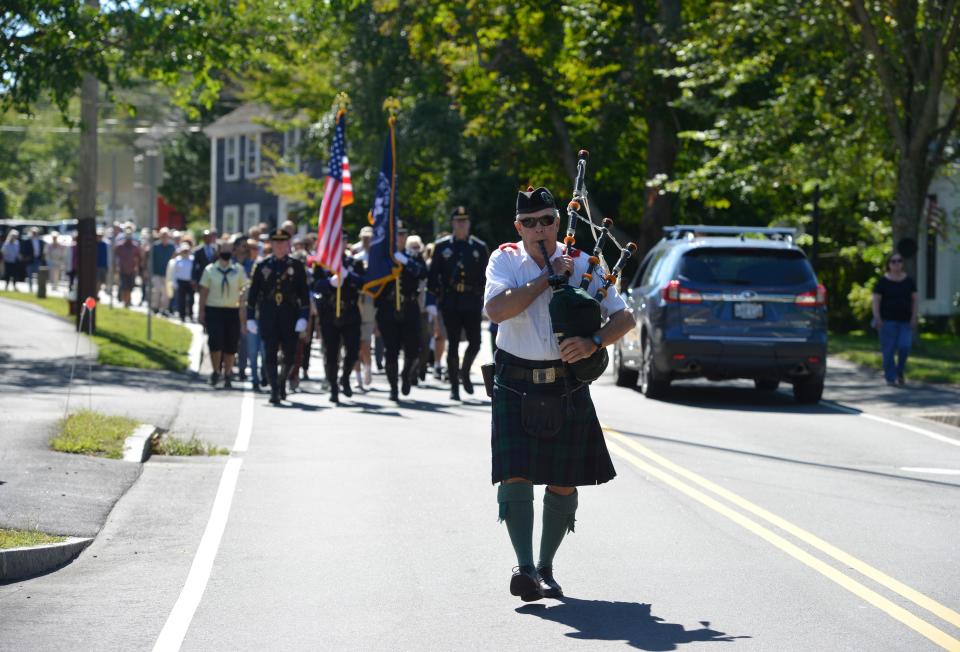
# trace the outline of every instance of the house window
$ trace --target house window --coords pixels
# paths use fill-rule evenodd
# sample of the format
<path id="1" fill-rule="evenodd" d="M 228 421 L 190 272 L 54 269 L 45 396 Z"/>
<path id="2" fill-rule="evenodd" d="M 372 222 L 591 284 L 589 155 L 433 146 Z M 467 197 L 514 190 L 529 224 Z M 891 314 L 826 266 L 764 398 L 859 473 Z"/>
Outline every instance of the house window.
<path id="1" fill-rule="evenodd" d="M 231 234 L 237 232 L 239 219 L 239 206 L 235 205 L 229 205 L 223 207 L 223 222 L 221 231 L 226 234 Z"/>
<path id="2" fill-rule="evenodd" d="M 237 180 L 239 177 L 239 168 L 240 136 L 226 137 L 224 143 L 225 148 L 224 153 L 224 179 L 227 181 Z"/>
<path id="3" fill-rule="evenodd" d="M 247 134 L 245 138 L 245 174 L 246 178 L 254 178 L 260 176 L 261 156 L 260 147 L 261 141 L 261 137 L 258 132 L 257 134 Z"/>
<path id="4" fill-rule="evenodd" d="M 289 171 L 299 171 L 300 167 L 300 152 L 301 130 L 297 128 L 283 132 L 283 157 L 288 164 L 292 164 L 292 169 Z"/>
<path id="5" fill-rule="evenodd" d="M 243 231 L 246 232 L 253 226 L 259 224 L 260 220 L 260 205 L 256 203 L 251 204 L 247 204 L 244 206 L 243 219 Z"/>

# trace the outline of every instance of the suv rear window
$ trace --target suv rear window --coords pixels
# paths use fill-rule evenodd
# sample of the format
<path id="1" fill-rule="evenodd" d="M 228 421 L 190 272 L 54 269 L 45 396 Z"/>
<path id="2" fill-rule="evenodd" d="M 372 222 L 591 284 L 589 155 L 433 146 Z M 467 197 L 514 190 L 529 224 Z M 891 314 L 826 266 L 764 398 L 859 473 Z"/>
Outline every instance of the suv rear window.
<path id="1" fill-rule="evenodd" d="M 695 283 L 773 286 L 786 285 L 801 285 L 815 283 L 815 277 L 812 269 L 802 252 L 795 250 L 781 250 L 734 248 L 717 248 L 698 248 L 682 256 L 679 272 L 680 277 Z"/>

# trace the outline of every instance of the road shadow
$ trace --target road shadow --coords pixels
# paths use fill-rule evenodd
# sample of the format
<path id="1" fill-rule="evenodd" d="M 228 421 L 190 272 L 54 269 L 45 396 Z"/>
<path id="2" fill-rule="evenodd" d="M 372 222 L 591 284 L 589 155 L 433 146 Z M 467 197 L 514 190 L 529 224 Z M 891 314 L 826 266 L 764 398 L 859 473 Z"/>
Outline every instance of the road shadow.
<path id="1" fill-rule="evenodd" d="M 119 385 L 153 391 L 166 390 L 182 390 L 185 383 L 201 386 L 204 380 L 191 375 L 172 371 L 138 369 L 104 366 L 93 364 L 91 377 L 89 361 L 83 359 L 77 361 L 73 381 L 75 386 L 86 386 L 92 377 L 93 385 Z M 33 394 L 61 393 L 70 381 L 72 358 L 59 359 L 21 359 L 0 361 L 0 392 L 7 390 L 28 390 Z"/>
<path id="2" fill-rule="evenodd" d="M 516 609 L 517 613 L 534 616 L 570 627 L 578 631 L 565 634 L 571 638 L 589 641 L 623 641 L 637 649 L 655 651 L 675 650 L 682 644 L 697 642 L 732 642 L 738 639 L 749 639 L 749 636 L 732 636 L 710 628 L 708 621 L 700 621 L 702 628 L 687 630 L 683 625 L 666 622 L 661 618 L 652 615 L 651 604 L 596 600 L 587 600 L 565 597 L 556 605 L 535 604 L 525 605 Z"/>
<path id="3" fill-rule="evenodd" d="M 792 414 L 837 414 L 837 409 L 823 404 L 806 405 L 796 403 L 791 394 L 784 391 L 761 391 L 751 387 L 720 385 L 674 383 L 670 386 L 667 396 L 659 400 L 666 403 L 709 409 Z M 640 394 L 639 386 L 633 390 Z"/>

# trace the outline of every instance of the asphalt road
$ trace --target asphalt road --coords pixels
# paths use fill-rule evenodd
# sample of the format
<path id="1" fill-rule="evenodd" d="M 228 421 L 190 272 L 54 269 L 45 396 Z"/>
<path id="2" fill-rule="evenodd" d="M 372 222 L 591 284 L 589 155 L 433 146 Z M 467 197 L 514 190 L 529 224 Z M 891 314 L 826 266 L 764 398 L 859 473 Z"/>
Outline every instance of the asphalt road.
<path id="1" fill-rule="evenodd" d="M 333 409 L 315 383 L 306 382 L 291 407 L 270 408 L 263 397 L 197 391 L 180 404 L 177 423 L 197 423 L 198 436 L 240 449 L 227 458 L 148 462 L 133 488 L 120 500 L 94 544 L 73 565 L 44 577 L 0 588 L 0 650 L 175 650 L 354 650 L 707 649 L 781 650 L 960 650 L 960 446 L 838 407 L 796 407 L 787 391 L 767 395 L 743 385 L 684 384 L 669 402 L 651 401 L 604 378 L 592 389 L 619 476 L 606 486 L 582 488 L 576 531 L 565 540 L 554 565 L 568 599 L 524 605 L 507 593 L 514 559 L 505 528 L 497 523 L 496 489 L 489 482 L 489 402 L 477 395 L 455 406 L 440 387 L 417 388 L 400 408 L 388 401 L 382 375 L 375 390 Z M 951 429 L 931 423 L 925 430 L 951 438 Z"/>

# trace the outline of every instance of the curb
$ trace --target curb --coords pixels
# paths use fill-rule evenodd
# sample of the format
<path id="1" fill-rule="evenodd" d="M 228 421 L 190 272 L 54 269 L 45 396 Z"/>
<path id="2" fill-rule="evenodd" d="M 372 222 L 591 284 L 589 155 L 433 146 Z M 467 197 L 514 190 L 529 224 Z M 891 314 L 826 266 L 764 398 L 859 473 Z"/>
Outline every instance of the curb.
<path id="1" fill-rule="evenodd" d="M 68 537 L 66 541 L 59 543 L 38 546 L 0 550 L 0 584 L 31 578 L 57 569 L 73 561 L 93 540 L 92 538 Z"/>
<path id="2" fill-rule="evenodd" d="M 124 445 L 123 460 L 129 462 L 143 463 L 151 456 L 151 440 L 154 435 L 159 433 L 159 429 L 153 425 L 147 424 L 142 424 L 136 428 L 133 434 L 126 438 Z"/>

